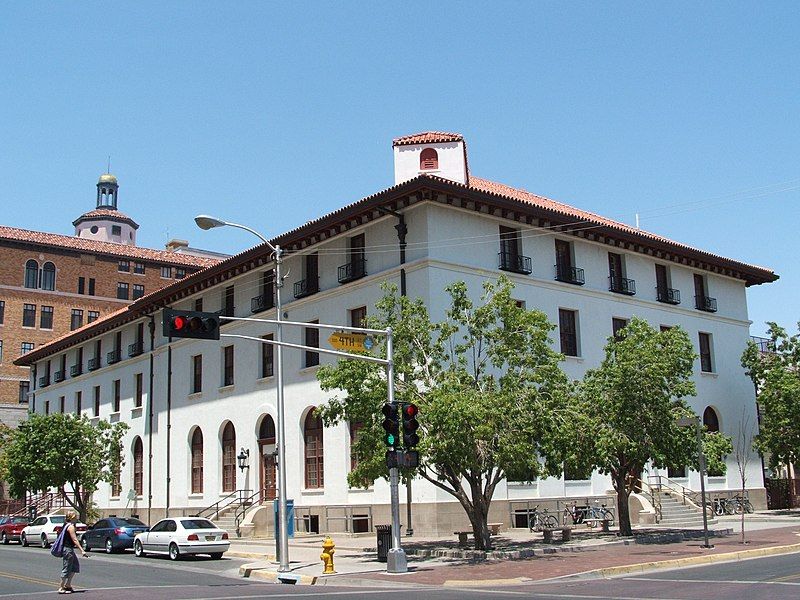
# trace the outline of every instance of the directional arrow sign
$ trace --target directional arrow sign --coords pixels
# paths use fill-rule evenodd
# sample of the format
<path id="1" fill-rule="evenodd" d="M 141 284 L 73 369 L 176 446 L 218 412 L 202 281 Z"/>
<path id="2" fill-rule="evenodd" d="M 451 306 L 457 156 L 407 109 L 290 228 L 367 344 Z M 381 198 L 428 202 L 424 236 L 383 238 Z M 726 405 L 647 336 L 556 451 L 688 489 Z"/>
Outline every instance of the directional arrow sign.
<path id="1" fill-rule="evenodd" d="M 373 339 L 368 335 L 360 333 L 355 333 L 333 332 L 327 340 L 335 349 L 342 351 L 361 351 L 370 350 L 374 345 Z"/>

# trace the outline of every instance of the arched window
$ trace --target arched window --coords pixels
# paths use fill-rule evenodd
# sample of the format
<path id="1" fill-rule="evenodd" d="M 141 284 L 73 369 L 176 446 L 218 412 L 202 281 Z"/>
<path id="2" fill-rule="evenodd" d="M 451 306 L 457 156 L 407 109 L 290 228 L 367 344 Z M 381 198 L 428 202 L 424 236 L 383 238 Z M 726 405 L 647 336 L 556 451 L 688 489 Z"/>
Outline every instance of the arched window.
<path id="1" fill-rule="evenodd" d="M 354 449 L 354 446 L 358 438 L 359 433 L 363 427 L 363 422 L 349 422 L 350 438 L 350 468 L 352 472 L 358 465 L 358 458 Z"/>
<path id="2" fill-rule="evenodd" d="M 133 488 L 137 496 L 143 495 L 143 445 L 141 439 L 137 436 L 134 441 L 133 450 Z"/>
<path id="3" fill-rule="evenodd" d="M 269 415 L 265 415 L 263 418 L 259 427 L 258 440 L 260 460 L 260 488 L 262 501 L 271 500 L 275 498 L 277 494 L 276 479 L 276 464 L 274 452 L 276 441 L 276 433 L 274 419 Z"/>
<path id="4" fill-rule="evenodd" d="M 229 422 L 224 429 L 222 439 L 222 474 L 223 492 L 233 492 L 236 488 L 236 476 L 235 472 L 236 466 L 236 438 L 234 426 Z"/>
<path id="5" fill-rule="evenodd" d="M 276 433 L 274 420 L 270 415 L 266 415 L 263 419 L 259 428 L 259 441 L 263 441 L 267 443 L 275 443 Z"/>
<path id="6" fill-rule="evenodd" d="M 308 414 L 304 423 L 305 472 L 305 485 L 306 489 L 321 488 L 324 486 L 323 453 L 323 428 L 321 420 L 312 409 Z"/>
<path id="7" fill-rule="evenodd" d="M 47 262 L 43 264 L 41 283 L 41 288 L 44 290 L 49 290 L 51 291 L 55 289 L 55 284 L 56 272 L 55 265 L 51 262 Z"/>
<path id="8" fill-rule="evenodd" d="M 420 170 L 433 170 L 438 169 L 438 156 L 437 151 L 432 148 L 427 148 L 421 151 L 420 158 Z"/>
<path id="9" fill-rule="evenodd" d="M 34 289 L 38 288 L 38 262 L 32 259 L 26 262 L 25 273 L 25 280 L 24 284 L 26 288 L 30 288 Z"/>
<path id="10" fill-rule="evenodd" d="M 705 410 L 703 414 L 703 423 L 706 427 L 709 432 L 717 432 L 720 430 L 719 425 L 719 419 L 717 413 L 715 409 L 709 406 Z"/>
<path id="11" fill-rule="evenodd" d="M 194 430 L 191 440 L 191 490 L 193 494 L 203 493 L 203 436 L 199 427 Z"/>

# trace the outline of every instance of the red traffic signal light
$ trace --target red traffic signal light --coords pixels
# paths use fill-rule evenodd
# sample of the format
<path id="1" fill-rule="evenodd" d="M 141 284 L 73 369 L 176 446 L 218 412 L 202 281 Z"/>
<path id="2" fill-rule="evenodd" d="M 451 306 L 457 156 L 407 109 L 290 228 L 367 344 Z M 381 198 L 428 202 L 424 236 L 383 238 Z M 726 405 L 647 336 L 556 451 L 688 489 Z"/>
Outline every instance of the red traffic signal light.
<path id="1" fill-rule="evenodd" d="M 164 309 L 162 334 L 167 338 L 186 338 L 220 340 L 219 327 L 219 316 L 215 313 L 195 311 L 183 311 L 171 309 Z"/>
<path id="2" fill-rule="evenodd" d="M 419 411 L 417 406 L 412 403 L 404 403 L 402 410 L 403 432 L 403 445 L 406 450 L 414 448 L 419 442 L 419 435 L 416 433 L 419 428 L 419 424 L 416 418 Z"/>

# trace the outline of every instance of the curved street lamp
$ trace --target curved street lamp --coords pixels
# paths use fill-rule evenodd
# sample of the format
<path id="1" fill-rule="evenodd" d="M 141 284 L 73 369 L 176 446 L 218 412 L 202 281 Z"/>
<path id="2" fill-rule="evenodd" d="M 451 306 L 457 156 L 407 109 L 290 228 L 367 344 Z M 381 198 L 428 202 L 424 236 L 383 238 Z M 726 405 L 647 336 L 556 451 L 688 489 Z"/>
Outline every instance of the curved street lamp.
<path id="1" fill-rule="evenodd" d="M 277 548 L 280 564 L 278 572 L 290 572 L 288 553 L 288 525 L 285 458 L 286 454 L 285 433 L 285 413 L 282 350 L 282 329 L 281 325 L 282 315 L 281 291 L 283 286 L 283 281 L 281 269 L 282 261 L 282 249 L 278 244 L 274 245 L 265 237 L 253 229 L 244 225 L 225 221 L 208 215 L 200 215 L 194 218 L 197 226 L 204 230 L 227 226 L 241 229 L 249 232 L 257 237 L 273 251 L 275 265 L 276 299 L 276 338 L 277 352 L 276 356 L 278 429 L 277 433 L 278 469 L 279 536 L 276 536 Z"/>

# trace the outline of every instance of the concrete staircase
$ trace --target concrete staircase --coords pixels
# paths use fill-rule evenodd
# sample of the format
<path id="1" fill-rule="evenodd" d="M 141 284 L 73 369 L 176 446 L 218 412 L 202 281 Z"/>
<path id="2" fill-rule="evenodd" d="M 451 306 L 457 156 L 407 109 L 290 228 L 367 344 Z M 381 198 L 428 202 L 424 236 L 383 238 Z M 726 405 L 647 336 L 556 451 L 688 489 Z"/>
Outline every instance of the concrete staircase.
<path id="1" fill-rule="evenodd" d="M 688 503 L 684 504 L 681 499 L 670 493 L 663 493 L 660 495 L 661 501 L 661 505 L 662 517 L 658 524 L 660 526 L 674 528 L 701 528 L 703 524 L 702 510 Z M 717 523 L 716 519 L 709 518 L 708 523 L 710 525 Z"/>

